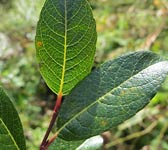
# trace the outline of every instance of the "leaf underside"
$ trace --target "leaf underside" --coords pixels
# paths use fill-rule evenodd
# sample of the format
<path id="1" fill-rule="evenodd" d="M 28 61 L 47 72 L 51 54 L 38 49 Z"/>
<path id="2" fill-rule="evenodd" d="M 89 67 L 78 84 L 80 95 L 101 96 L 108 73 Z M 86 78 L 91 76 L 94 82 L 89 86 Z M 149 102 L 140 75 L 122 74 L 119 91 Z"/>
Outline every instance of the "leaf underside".
<path id="1" fill-rule="evenodd" d="M 153 98 L 159 88 L 164 80 L 168 72 L 168 61 L 164 61 L 157 55 L 151 52 L 147 51 L 140 51 L 132 53 L 120 57 L 114 60 L 108 61 L 95 70 L 73 89 L 70 95 L 66 96 L 64 101 L 58 117 L 57 124 L 58 131 L 59 137 L 65 140 L 76 140 L 85 139 L 92 136 L 97 135 L 116 126 L 129 118 L 134 115 L 146 105 L 148 104 L 151 98 Z"/>
<path id="2" fill-rule="evenodd" d="M 51 90 L 57 94 L 62 92 L 64 96 L 69 93 L 73 87 L 89 73 L 91 69 L 95 52 L 96 39 L 97 39 L 95 20 L 93 18 L 92 12 L 87 0 L 47 0 L 41 12 L 40 18 L 37 26 L 36 39 L 36 45 L 37 57 L 39 64 L 41 73 L 44 79 Z"/>
<path id="3" fill-rule="evenodd" d="M 0 149 L 5 150 L 24 150 L 26 149 L 22 126 L 17 112 L 9 98 L 1 87 L 0 88 Z"/>
<path id="4" fill-rule="evenodd" d="M 102 136 L 98 135 L 99 136 L 95 136 L 88 139 L 79 146 L 76 150 L 102 150 L 103 144 L 104 144 L 104 140 Z"/>

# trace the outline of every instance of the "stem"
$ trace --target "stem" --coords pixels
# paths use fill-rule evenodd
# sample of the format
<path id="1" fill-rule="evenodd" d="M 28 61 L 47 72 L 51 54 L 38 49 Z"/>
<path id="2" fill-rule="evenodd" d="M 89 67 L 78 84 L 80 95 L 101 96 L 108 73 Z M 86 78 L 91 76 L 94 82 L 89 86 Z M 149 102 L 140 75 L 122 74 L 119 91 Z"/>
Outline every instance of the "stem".
<path id="1" fill-rule="evenodd" d="M 57 97 L 57 98 L 53 112 L 52 118 L 49 125 L 44 137 L 40 146 L 40 150 L 46 150 L 47 148 L 54 140 L 50 141 L 52 140 L 48 140 L 48 138 L 53 126 L 58 115 L 59 110 L 61 105 L 62 99 L 62 93 L 59 93 Z"/>
<path id="2" fill-rule="evenodd" d="M 151 132 L 156 126 L 158 124 L 157 120 L 156 122 L 151 123 L 151 125 L 147 128 L 145 130 L 134 133 L 123 138 L 119 138 L 112 142 L 105 145 L 106 150 L 107 149 L 111 148 L 111 147 L 124 142 L 130 140 L 144 135 Z"/>
<path id="3" fill-rule="evenodd" d="M 57 138 L 58 134 L 56 134 L 48 140 L 46 146 L 47 149 L 53 141 Z"/>
<path id="4" fill-rule="evenodd" d="M 162 141 L 162 139 L 164 136 L 164 135 L 168 128 L 168 123 L 166 123 L 163 127 L 161 131 L 160 132 L 160 133 L 156 139 L 157 139 L 156 145 L 154 149 L 154 150 L 159 149 L 159 147 Z"/>

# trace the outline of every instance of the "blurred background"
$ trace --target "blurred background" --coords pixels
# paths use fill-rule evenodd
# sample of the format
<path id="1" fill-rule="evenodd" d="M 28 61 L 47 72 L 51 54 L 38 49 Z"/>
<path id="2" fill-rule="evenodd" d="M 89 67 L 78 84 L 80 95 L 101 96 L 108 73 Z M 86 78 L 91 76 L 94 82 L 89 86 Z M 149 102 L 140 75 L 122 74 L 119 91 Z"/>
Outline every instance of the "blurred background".
<path id="1" fill-rule="evenodd" d="M 47 128 L 56 96 L 49 90 L 38 71 L 38 66 L 35 57 L 35 52 L 34 41 L 36 26 L 38 19 L 44 0 L 0 0 L 0 84 L 5 88 L 12 98 L 21 118 L 23 124 L 27 145 L 27 150 L 34 150 L 38 149 L 39 144 Z M 95 65 L 104 62 L 105 60 L 112 59 L 122 54 L 140 49 L 148 49 L 163 56 L 164 58 L 168 59 L 168 0 L 93 0 L 89 0 L 90 3 L 93 9 L 93 13 L 97 23 L 98 40 L 97 45 L 97 50 L 95 60 Z M 107 146 L 109 150 L 168 150 L 168 78 L 162 86 L 157 94 L 147 107 L 141 111 L 134 117 L 104 135 L 108 136 L 108 142 Z"/>

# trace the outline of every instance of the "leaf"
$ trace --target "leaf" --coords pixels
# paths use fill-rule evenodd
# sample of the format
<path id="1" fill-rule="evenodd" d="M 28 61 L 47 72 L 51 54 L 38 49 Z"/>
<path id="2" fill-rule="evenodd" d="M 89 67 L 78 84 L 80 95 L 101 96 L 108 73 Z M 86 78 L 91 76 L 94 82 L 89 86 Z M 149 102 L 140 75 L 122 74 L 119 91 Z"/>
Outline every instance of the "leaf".
<path id="1" fill-rule="evenodd" d="M 103 140 L 102 136 L 98 135 L 99 136 L 95 136 L 88 139 L 75 150 L 102 150 L 103 142 L 104 144 L 104 138 Z"/>
<path id="2" fill-rule="evenodd" d="M 76 140 L 85 139 L 92 136 L 97 135 L 111 128 L 115 127 L 124 121 L 128 119 L 134 115 L 146 105 L 148 104 L 151 98 L 153 98 L 159 88 L 164 80 L 168 72 L 168 61 L 164 61 L 157 55 L 151 52 L 147 51 L 139 51 L 137 52 L 131 53 L 120 57 L 114 60 L 108 61 L 95 70 L 79 84 L 73 89 L 71 94 L 66 97 L 64 101 L 58 117 L 57 124 L 57 132 L 60 138 L 67 140 Z"/>
<path id="3" fill-rule="evenodd" d="M 24 137 L 23 132 L 22 126 L 17 112 L 9 98 L 1 87 L 0 88 L 0 149 L 5 150 L 26 150 L 25 141 Z"/>
<path id="4" fill-rule="evenodd" d="M 95 52 L 95 46 L 97 37 L 96 30 L 95 20 L 93 18 L 92 12 L 87 0 L 47 0 L 41 12 L 40 18 L 37 26 L 36 39 L 36 43 L 37 57 L 40 67 L 40 71 L 44 79 L 53 92 L 57 93 L 55 94 L 62 93 L 64 95 L 69 93 L 73 87 L 89 73 L 91 69 Z"/>
<path id="5" fill-rule="evenodd" d="M 10 133 L 2 120 L 0 118 L 0 143 L 1 149 L 5 150 L 6 149 L 19 150 L 19 149 L 16 143 L 15 142 L 15 141 Z"/>
<path id="6" fill-rule="evenodd" d="M 78 141 L 66 141 L 62 139 L 58 138 L 53 142 L 49 148 L 49 150 L 67 150 L 65 149 L 72 150 L 101 150 L 103 145 L 103 139 L 100 135 L 98 136 L 92 137 L 86 140 L 87 141 L 82 140 Z"/>
<path id="7" fill-rule="evenodd" d="M 60 138 L 58 138 L 50 145 L 49 150 L 75 150 L 79 145 L 83 143 L 83 140 L 77 141 L 66 141 Z"/>

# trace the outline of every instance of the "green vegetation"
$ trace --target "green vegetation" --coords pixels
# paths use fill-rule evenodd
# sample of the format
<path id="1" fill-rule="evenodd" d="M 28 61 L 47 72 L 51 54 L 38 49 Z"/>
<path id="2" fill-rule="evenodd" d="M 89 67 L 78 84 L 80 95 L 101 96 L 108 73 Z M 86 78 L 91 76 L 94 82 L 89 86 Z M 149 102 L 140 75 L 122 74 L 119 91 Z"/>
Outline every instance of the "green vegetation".
<path id="1" fill-rule="evenodd" d="M 37 26 L 36 41 L 37 56 L 39 63 L 40 67 L 40 71 L 44 79 L 50 88 L 57 94 L 67 95 L 77 83 L 83 79 L 90 71 L 92 67 L 96 47 L 96 40 L 97 38 L 95 21 L 93 18 L 91 9 L 89 5 L 86 1 L 68 1 L 65 5 L 63 0 L 61 3 L 57 0 L 53 1 L 48 0 L 45 4 L 41 12 L 39 21 Z"/>
<path id="2" fill-rule="evenodd" d="M 0 147 L 5 150 L 6 148 L 14 150 L 18 150 L 20 149 L 24 150 L 26 149 L 22 126 L 16 110 L 11 102 L 9 98 L 1 87 L 0 88 L 0 124 Z"/>
<path id="3" fill-rule="evenodd" d="M 27 143 L 27 149 L 33 150 L 38 148 L 40 142 L 48 125 L 48 118 L 51 116 L 56 97 L 46 86 L 38 71 L 38 67 L 35 58 L 35 53 L 34 40 L 37 21 L 39 17 L 39 13 L 42 7 L 43 3 L 41 0 L 33 1 L 34 0 L 18 1 L 3 0 L 5 1 L 0 1 L 0 46 L 0 83 L 8 92 L 12 98 L 21 118 Z M 168 55 L 167 46 L 168 48 L 168 40 L 167 36 L 168 32 L 167 27 L 168 4 L 167 0 L 135 0 L 120 0 L 116 1 L 106 0 L 89 0 L 93 9 L 93 13 L 97 24 L 98 38 L 95 62 L 95 67 L 107 60 L 112 59 L 124 53 L 140 49 L 149 49 L 161 55 L 167 59 Z M 151 149 L 168 149 L 167 139 L 168 125 L 168 115 L 167 111 L 168 97 L 168 80 L 166 80 L 160 89 L 158 94 L 154 98 L 151 103 L 135 116 L 117 127 L 110 130 L 110 137 L 108 137 L 108 143 L 106 147 L 110 149 L 131 149 L 129 150 L 141 149 L 148 147 Z"/>

